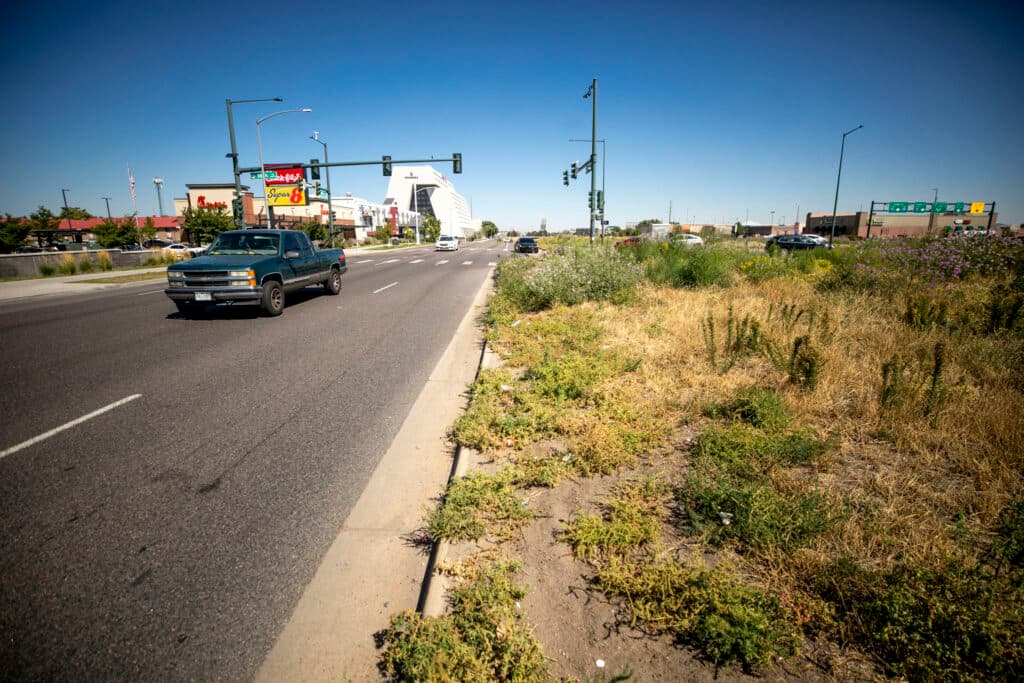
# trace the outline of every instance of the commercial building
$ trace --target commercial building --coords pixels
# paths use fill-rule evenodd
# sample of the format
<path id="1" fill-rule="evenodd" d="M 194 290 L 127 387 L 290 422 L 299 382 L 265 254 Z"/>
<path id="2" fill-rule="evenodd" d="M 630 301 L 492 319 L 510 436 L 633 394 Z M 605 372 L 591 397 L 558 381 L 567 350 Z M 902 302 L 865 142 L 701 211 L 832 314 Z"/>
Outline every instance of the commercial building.
<path id="1" fill-rule="evenodd" d="M 900 211 L 893 212 L 876 209 L 874 213 L 862 211 L 836 215 L 835 236 L 875 237 L 884 238 L 914 237 L 981 230 L 996 226 L 998 215 L 990 210 L 991 203 L 975 203 L 975 213 L 970 213 L 971 203 L 942 204 L 938 207 L 947 207 L 955 210 L 931 212 L 931 203 L 887 202 L 877 204 L 887 208 L 897 205 Z M 832 213 L 807 213 L 804 232 L 828 236 L 832 229 Z M 918 208 L 917 212 L 907 212 L 907 204 Z"/>
<path id="2" fill-rule="evenodd" d="M 441 234 L 468 238 L 482 229 L 482 221 L 472 219 L 469 206 L 464 197 L 456 192 L 451 181 L 431 166 L 395 166 L 389 183 L 385 200 L 385 204 L 396 207 L 397 211 L 417 213 L 424 219 L 429 215 L 437 218 L 441 226 Z"/>

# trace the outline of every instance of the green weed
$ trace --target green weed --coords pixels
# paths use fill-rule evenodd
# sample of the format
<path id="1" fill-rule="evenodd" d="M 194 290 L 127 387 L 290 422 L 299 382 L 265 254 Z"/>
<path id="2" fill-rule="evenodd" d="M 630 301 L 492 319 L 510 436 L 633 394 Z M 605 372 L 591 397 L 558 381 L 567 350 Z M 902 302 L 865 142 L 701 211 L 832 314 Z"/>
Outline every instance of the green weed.
<path id="1" fill-rule="evenodd" d="M 738 392 L 732 401 L 724 404 L 712 403 L 705 407 L 703 415 L 716 419 L 725 419 L 736 422 L 742 422 L 769 432 L 779 431 L 787 426 L 790 421 L 782 396 L 776 391 L 768 388 L 750 387 Z"/>
<path id="2" fill-rule="evenodd" d="M 577 558 L 592 560 L 618 555 L 624 556 L 657 540 L 662 516 L 671 493 L 669 487 L 655 478 L 640 482 L 628 482 L 619 486 L 611 498 L 604 502 L 605 515 L 581 515 L 568 524 L 560 535 L 560 539 L 571 547 Z"/>
<path id="3" fill-rule="evenodd" d="M 48 264 L 40 264 L 38 269 L 41 276 L 46 277 L 50 277 L 54 275 L 57 270 L 55 266 Z"/>
<path id="4" fill-rule="evenodd" d="M 538 642 L 522 622 L 516 603 L 525 596 L 525 591 L 513 584 L 510 577 L 519 569 L 515 563 L 505 562 L 493 565 L 451 592 L 451 613 L 439 618 L 428 618 L 408 610 L 392 617 L 389 627 L 378 635 L 385 648 L 379 664 L 388 680 L 424 682 L 459 682 L 487 683 L 491 681 L 547 681 L 546 661 Z"/>
<path id="5" fill-rule="evenodd" d="M 628 602 L 633 623 L 653 631 L 673 633 L 680 641 L 699 646 L 709 659 L 719 665 L 738 662 L 748 668 L 769 664 L 775 657 L 794 654 L 798 633 L 778 598 L 755 588 L 747 587 L 729 576 L 721 569 L 708 570 L 692 569 L 674 560 L 636 564 L 629 560 L 613 558 L 598 574 L 595 581 L 606 593 L 623 596 Z"/>
<path id="6" fill-rule="evenodd" d="M 431 540 L 477 540 L 487 535 L 506 538 L 533 519 L 535 513 L 527 507 L 522 496 L 512 484 L 510 474 L 507 470 L 495 475 L 486 475 L 478 471 L 472 471 L 464 478 L 455 480 L 450 483 L 440 506 L 429 512 L 425 521 Z"/>

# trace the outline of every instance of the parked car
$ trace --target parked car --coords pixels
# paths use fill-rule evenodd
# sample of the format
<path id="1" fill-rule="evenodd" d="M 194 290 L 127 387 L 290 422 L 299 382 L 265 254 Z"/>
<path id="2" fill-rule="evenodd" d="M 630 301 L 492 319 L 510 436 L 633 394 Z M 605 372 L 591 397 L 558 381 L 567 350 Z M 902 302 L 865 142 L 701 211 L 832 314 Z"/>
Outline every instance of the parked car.
<path id="1" fill-rule="evenodd" d="M 172 242 L 166 240 L 156 239 L 150 239 L 143 242 L 142 246 L 147 249 L 153 249 L 169 247 L 171 246 Z"/>
<path id="2" fill-rule="evenodd" d="M 515 244 L 514 251 L 518 253 L 539 253 L 539 246 L 533 237 L 520 237 Z"/>
<path id="3" fill-rule="evenodd" d="M 683 243 L 687 246 L 704 246 L 704 241 L 700 236 L 688 233 L 680 233 L 678 234 L 674 233 L 670 235 L 671 240 L 675 242 Z"/>
<path id="4" fill-rule="evenodd" d="M 774 245 L 784 251 L 805 250 L 821 247 L 827 247 L 827 241 L 822 242 L 823 238 L 816 235 L 777 235 L 766 240 L 765 249 L 769 249 Z"/>
<path id="5" fill-rule="evenodd" d="M 15 253 L 37 253 L 45 251 L 43 248 L 35 245 L 22 245 L 15 248 Z"/>
<path id="6" fill-rule="evenodd" d="M 205 249 L 201 247 L 193 247 L 180 243 L 174 243 L 164 247 L 173 254 L 182 256 L 183 257 L 192 257 L 199 256 L 205 253 Z"/>
<path id="7" fill-rule="evenodd" d="M 435 246 L 435 251 L 457 251 L 459 247 L 459 243 L 458 238 L 453 235 L 440 235 Z"/>
<path id="8" fill-rule="evenodd" d="M 619 249 L 624 248 L 635 247 L 639 246 L 641 241 L 639 237 L 635 236 L 630 236 L 632 237 L 627 237 L 614 243 L 614 248 Z"/>

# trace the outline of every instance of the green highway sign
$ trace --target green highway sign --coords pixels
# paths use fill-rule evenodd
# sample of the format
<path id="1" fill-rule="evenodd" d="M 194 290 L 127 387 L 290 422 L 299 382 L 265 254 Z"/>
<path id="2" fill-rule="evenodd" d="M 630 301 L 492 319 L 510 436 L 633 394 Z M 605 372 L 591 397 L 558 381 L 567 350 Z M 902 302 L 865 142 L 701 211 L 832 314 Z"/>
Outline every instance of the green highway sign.
<path id="1" fill-rule="evenodd" d="M 909 202 L 888 202 L 888 211 L 891 213 L 904 213 L 908 212 L 909 206 Z"/>
<path id="2" fill-rule="evenodd" d="M 928 208 L 928 203 L 924 202 L 915 202 L 913 206 L 913 213 L 926 213 Z"/>
<path id="3" fill-rule="evenodd" d="M 957 202 L 953 204 L 953 209 L 954 213 L 964 213 L 965 203 L 963 202 Z"/>
<path id="4" fill-rule="evenodd" d="M 937 214 L 941 214 L 946 212 L 948 204 L 945 202 L 933 202 L 931 212 Z"/>

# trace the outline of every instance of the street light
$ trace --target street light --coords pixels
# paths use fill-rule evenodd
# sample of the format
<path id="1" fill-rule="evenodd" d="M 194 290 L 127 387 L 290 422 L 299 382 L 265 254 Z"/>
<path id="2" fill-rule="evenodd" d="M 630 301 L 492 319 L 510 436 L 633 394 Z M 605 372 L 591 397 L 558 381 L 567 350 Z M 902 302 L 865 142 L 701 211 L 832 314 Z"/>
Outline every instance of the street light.
<path id="1" fill-rule="evenodd" d="M 934 191 L 934 195 L 933 204 L 937 203 L 938 191 L 938 189 L 939 188 L 936 187 L 932 188 Z"/>
<path id="2" fill-rule="evenodd" d="M 599 139 L 596 141 L 602 143 L 602 190 L 602 203 L 606 203 L 607 198 L 605 188 L 605 170 L 606 148 L 606 139 Z M 605 213 L 603 208 L 601 212 L 602 217 L 601 236 L 603 239 L 604 233 Z M 590 139 L 570 139 L 569 142 L 590 142 Z"/>
<path id="3" fill-rule="evenodd" d="M 62 189 L 62 193 L 64 204 L 66 217 L 68 221 L 68 226 L 69 232 L 72 228 L 71 217 L 70 211 L 68 206 L 67 197 L 66 193 L 71 190 L 67 189 Z"/>
<path id="4" fill-rule="evenodd" d="M 329 230 L 331 243 L 333 246 L 334 232 L 334 213 L 332 203 L 332 199 L 330 179 L 330 169 L 327 165 L 326 170 L 327 189 L 329 216 Z M 322 145 L 324 149 L 324 164 L 329 164 L 328 153 L 328 147 L 327 143 L 319 139 L 319 131 L 314 131 L 310 139 Z"/>
<path id="5" fill-rule="evenodd" d="M 228 155 L 232 158 L 235 189 L 235 199 L 241 202 L 241 185 L 238 161 L 238 155 L 234 130 L 233 121 L 232 105 L 236 103 L 267 102 L 282 102 L 284 98 L 278 97 L 272 98 L 244 99 L 235 100 L 226 99 L 226 107 L 230 139 L 231 151 Z M 236 221 L 236 227 L 241 228 L 245 228 L 244 212 L 241 219 Z"/>
<path id="6" fill-rule="evenodd" d="M 774 223 L 774 218 L 775 210 L 770 210 L 770 230 L 773 229 Z"/>
<path id="7" fill-rule="evenodd" d="M 109 197 L 103 196 L 105 197 L 100 197 L 105 200 L 108 216 L 108 221 L 112 221 L 112 217 L 109 203 L 111 198 Z"/>
<path id="8" fill-rule="evenodd" d="M 277 116 L 288 113 L 308 113 L 313 110 L 310 108 L 299 108 L 293 109 L 283 110 L 269 114 L 256 120 L 256 125 L 259 157 L 261 172 L 264 194 L 264 200 L 267 209 L 268 227 L 273 230 L 273 213 L 267 197 L 266 173 L 262 155 L 261 132 L 260 126 L 262 122 Z"/>
<path id="9" fill-rule="evenodd" d="M 158 203 L 159 215 L 162 216 L 164 215 L 163 211 L 162 202 L 161 189 L 164 182 L 161 178 L 153 178 L 153 182 L 156 188 L 158 199 Z"/>
<path id="10" fill-rule="evenodd" d="M 842 134 L 841 151 L 837 176 L 837 182 L 834 203 L 831 226 L 828 247 L 832 248 L 836 224 L 836 214 L 841 174 L 842 165 L 846 136 L 862 128 L 862 124 Z"/>

